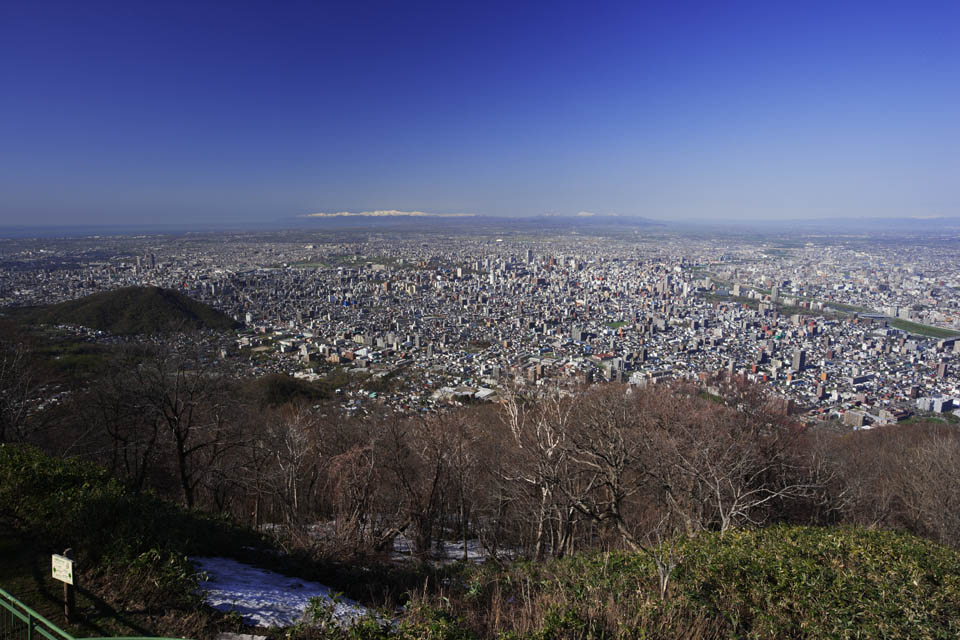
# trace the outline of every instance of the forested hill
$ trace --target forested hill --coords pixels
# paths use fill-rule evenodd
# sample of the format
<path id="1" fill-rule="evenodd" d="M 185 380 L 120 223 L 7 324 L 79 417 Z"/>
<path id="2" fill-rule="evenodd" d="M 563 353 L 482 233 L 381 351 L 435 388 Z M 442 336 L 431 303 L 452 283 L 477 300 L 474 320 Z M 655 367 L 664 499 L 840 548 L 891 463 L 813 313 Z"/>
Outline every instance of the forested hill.
<path id="1" fill-rule="evenodd" d="M 192 299 L 174 290 L 157 287 L 129 287 L 93 294 L 81 298 L 34 310 L 29 315 L 29 319 L 43 324 L 74 324 L 118 334 L 142 334 L 191 329 L 229 330 L 240 326 L 233 319 L 210 306 Z"/>

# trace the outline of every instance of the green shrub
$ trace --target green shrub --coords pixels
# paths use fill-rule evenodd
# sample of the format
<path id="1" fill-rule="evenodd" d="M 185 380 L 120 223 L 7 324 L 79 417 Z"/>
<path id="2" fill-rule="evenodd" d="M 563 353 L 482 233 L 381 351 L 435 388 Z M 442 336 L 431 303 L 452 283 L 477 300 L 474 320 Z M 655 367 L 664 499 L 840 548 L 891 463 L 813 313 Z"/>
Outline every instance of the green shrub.
<path id="1" fill-rule="evenodd" d="M 473 640 L 477 637 L 467 629 L 462 618 L 452 612 L 449 601 L 440 599 L 437 605 L 424 602 L 416 602 L 410 608 L 406 615 L 397 625 L 394 636 L 401 640 Z"/>
<path id="2" fill-rule="evenodd" d="M 261 539 L 254 533 L 234 526 L 224 519 L 187 511 L 150 493 L 133 493 L 100 467 L 77 459 L 52 457 L 30 447 L 2 443 L 0 447 L 0 514 L 12 519 L 18 529 L 29 532 L 37 541 L 56 549 L 71 547 L 80 561 L 89 565 L 101 561 L 130 563 L 149 550 L 176 552 L 181 555 L 207 553 L 257 544 Z"/>
<path id="3" fill-rule="evenodd" d="M 652 638 L 951 638 L 960 637 L 960 555 L 956 551 L 904 533 L 858 529 L 777 526 L 763 529 L 709 533 L 677 541 L 676 552 L 682 559 L 674 574 L 666 598 L 660 598 L 655 565 L 647 555 L 623 552 L 579 554 L 558 560 L 518 563 L 505 568 L 481 567 L 466 576 L 459 592 L 449 594 L 455 609 L 478 637 L 555 639 L 643 637 Z"/>
<path id="4" fill-rule="evenodd" d="M 861 637 L 960 637 L 960 556 L 953 550 L 909 535 L 890 531 L 843 528 L 827 529 L 779 526 L 766 529 L 728 532 L 725 536 L 705 536 L 686 545 L 686 557 L 675 578 L 682 599 L 715 617 L 727 616 L 732 633 L 753 637 L 845 637 L 853 630 Z"/>

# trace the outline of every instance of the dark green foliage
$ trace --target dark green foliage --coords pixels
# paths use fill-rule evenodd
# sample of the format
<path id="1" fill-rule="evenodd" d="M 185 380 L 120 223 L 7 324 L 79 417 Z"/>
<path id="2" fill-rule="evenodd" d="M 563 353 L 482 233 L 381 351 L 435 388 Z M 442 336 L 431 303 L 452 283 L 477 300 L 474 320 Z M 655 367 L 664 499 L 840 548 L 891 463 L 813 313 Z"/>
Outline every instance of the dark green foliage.
<path id="1" fill-rule="evenodd" d="M 261 400 L 260 404 L 266 406 L 279 406 L 287 403 L 301 401 L 310 402 L 330 397 L 331 393 L 323 383 L 314 383 L 283 374 L 269 374 L 258 379 L 254 382 Z"/>
<path id="2" fill-rule="evenodd" d="M 855 630 L 856 638 L 911 637 L 951 638 L 960 636 L 960 553 L 910 535 L 891 531 L 842 528 L 779 527 L 729 532 L 724 536 L 710 535 L 689 542 L 685 548 L 685 559 L 676 577 L 679 598 L 714 618 L 725 618 L 732 635 L 775 638 L 806 637 L 843 637 Z"/>
<path id="3" fill-rule="evenodd" d="M 364 381 L 361 386 L 367 391 L 378 393 L 387 393 L 396 389 L 400 381 L 396 374 L 391 373 L 383 376 L 372 376 Z"/>
<path id="4" fill-rule="evenodd" d="M 391 621 L 389 617 L 373 613 L 345 628 L 335 621 L 333 615 L 334 605 L 332 601 L 312 599 L 304 617 L 310 622 L 299 624 L 290 629 L 286 635 L 287 640 L 477 640 L 478 636 L 464 624 L 464 620 L 450 610 L 449 602 L 438 607 L 420 601 L 408 608 L 400 619 Z"/>
<path id="5" fill-rule="evenodd" d="M 131 562 L 150 550 L 180 554 L 213 554 L 224 548 L 237 548 L 258 543 L 259 537 L 214 517 L 186 511 L 150 493 L 132 493 L 100 467 L 79 460 L 50 457 L 30 447 L 0 444 L 0 516 L 10 518 L 21 531 L 29 531 L 31 536 L 55 549 L 71 547 L 83 563 L 110 562 Z"/>
<path id="6" fill-rule="evenodd" d="M 110 350 L 104 346 L 88 342 L 52 340 L 41 345 L 36 352 L 36 357 L 38 361 L 46 360 L 51 370 L 62 375 L 69 380 L 78 380 L 90 377 L 104 372 L 109 365 Z"/>
<path id="7" fill-rule="evenodd" d="M 84 326 L 117 334 L 146 334 L 193 329 L 230 330 L 240 326 L 234 320 L 209 306 L 194 300 L 176 291 L 157 287 L 130 287 L 104 292 L 32 311 L 29 317 L 36 322 L 47 324 L 68 324 Z"/>
<path id="8" fill-rule="evenodd" d="M 960 638 L 960 553 L 904 533 L 878 530 L 776 526 L 763 529 L 704 534 L 680 541 L 677 550 L 681 560 L 666 598 L 658 596 L 654 564 L 646 555 L 626 553 L 588 553 L 542 563 L 525 563 L 506 570 L 477 570 L 461 595 L 464 606 L 480 610 L 502 609 L 505 603 L 540 621 L 537 629 L 522 637 L 555 638 L 673 637 L 692 633 L 691 637 L 764 638 Z M 479 630 L 483 636 L 516 629 L 486 629 Z"/>
<path id="9" fill-rule="evenodd" d="M 196 610 L 201 606 L 196 597 L 197 582 L 187 555 L 210 555 L 227 556 L 309 580 L 315 580 L 341 588 L 349 598 L 396 603 L 437 573 L 428 567 L 348 564 L 319 560 L 302 548 L 283 554 L 273 541 L 224 519 L 184 509 L 153 494 L 132 492 L 97 465 L 74 458 L 49 457 L 34 447 L 0 443 L 0 522 L 9 522 L 35 546 L 58 552 L 71 547 L 80 566 L 87 568 L 86 582 L 138 606 Z"/>
<path id="10" fill-rule="evenodd" d="M 262 542 L 259 536 L 218 519 L 186 511 L 151 494 L 133 494 L 101 468 L 81 460 L 50 457 L 28 446 L 0 444 L 0 524 L 10 528 L 10 538 L 24 561 L 10 572 L 12 584 L 30 605 L 44 607 L 43 585 L 33 586 L 40 574 L 28 570 L 44 557 L 49 571 L 49 553 L 71 548 L 78 563 L 79 587 L 78 603 L 85 603 L 78 635 L 107 635 L 108 628 L 121 635 L 156 635 L 204 638 L 231 625 L 225 615 L 204 608 L 198 590 L 198 580 L 186 554 L 214 554 L 226 549 L 236 550 Z"/>
<path id="11" fill-rule="evenodd" d="M 356 382 L 348 373 L 338 367 L 318 380 L 299 379 L 285 374 L 268 374 L 250 382 L 251 391 L 258 400 L 260 406 L 278 407 L 288 403 L 295 404 L 299 402 L 311 403 L 334 397 L 336 390 L 350 387 Z M 377 390 L 376 382 L 369 380 L 362 387 L 371 390 Z M 383 384 L 390 385 L 389 381 Z"/>

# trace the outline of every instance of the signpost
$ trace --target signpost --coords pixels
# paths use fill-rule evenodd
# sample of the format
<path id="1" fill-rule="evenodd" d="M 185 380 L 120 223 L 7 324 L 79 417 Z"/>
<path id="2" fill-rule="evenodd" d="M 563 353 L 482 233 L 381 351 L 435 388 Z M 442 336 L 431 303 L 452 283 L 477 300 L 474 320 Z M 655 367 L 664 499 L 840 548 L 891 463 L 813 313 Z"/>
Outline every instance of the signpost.
<path id="1" fill-rule="evenodd" d="M 71 549 L 66 549 L 62 555 L 52 554 L 52 577 L 64 583 L 63 587 L 64 591 L 64 613 L 67 621 L 72 621 L 75 606 L 74 583 L 74 565 L 71 555 Z"/>
<path id="2" fill-rule="evenodd" d="M 73 574 L 73 562 L 68 556 L 54 554 L 52 557 L 52 577 L 69 585 L 74 585 Z"/>

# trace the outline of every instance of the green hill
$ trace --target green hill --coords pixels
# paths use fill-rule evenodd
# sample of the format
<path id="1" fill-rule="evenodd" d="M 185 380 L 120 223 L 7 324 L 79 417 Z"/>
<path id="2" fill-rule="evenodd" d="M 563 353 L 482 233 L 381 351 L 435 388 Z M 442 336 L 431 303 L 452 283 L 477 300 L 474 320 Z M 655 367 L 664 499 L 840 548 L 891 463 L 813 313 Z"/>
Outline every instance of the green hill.
<path id="1" fill-rule="evenodd" d="M 239 324 L 226 315 L 207 305 L 192 299 L 176 291 L 157 287 L 129 287 L 95 294 L 35 310 L 30 315 L 31 320 L 46 324 L 74 324 L 118 334 L 153 333 L 191 329 L 203 329 L 226 330 L 237 328 Z"/>

